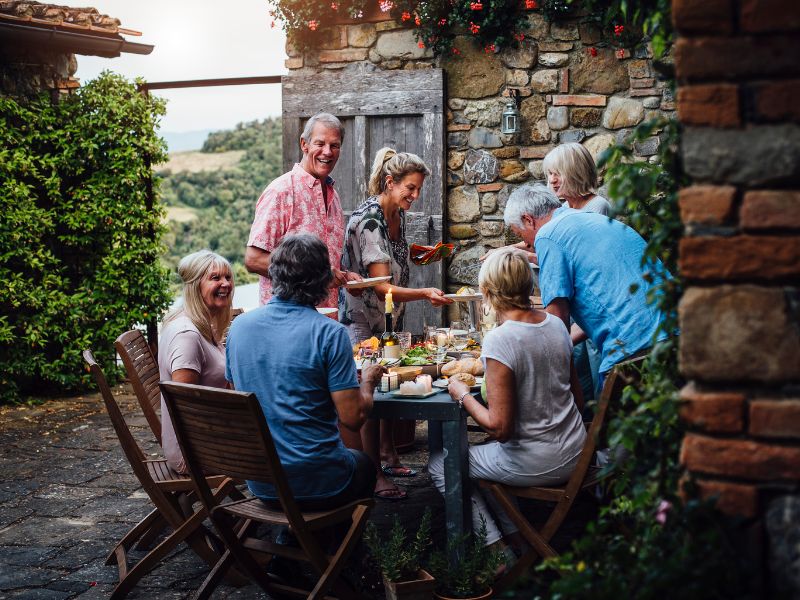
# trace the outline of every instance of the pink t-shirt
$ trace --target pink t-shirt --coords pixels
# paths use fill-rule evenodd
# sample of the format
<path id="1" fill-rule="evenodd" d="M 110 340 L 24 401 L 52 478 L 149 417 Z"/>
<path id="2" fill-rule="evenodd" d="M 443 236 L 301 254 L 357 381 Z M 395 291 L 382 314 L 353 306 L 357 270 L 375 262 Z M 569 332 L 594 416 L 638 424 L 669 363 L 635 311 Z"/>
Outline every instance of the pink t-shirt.
<path id="1" fill-rule="evenodd" d="M 159 342 L 158 363 L 161 381 L 172 381 L 172 373 L 179 369 L 190 369 L 200 374 L 199 384 L 212 387 L 224 388 L 228 385 L 225 376 L 225 350 L 221 345 L 217 346 L 205 339 L 187 316 L 181 315 L 168 323 L 162 330 Z M 179 473 L 187 473 L 187 468 L 175 435 L 174 429 L 162 395 L 161 402 L 162 436 L 162 447 L 169 466 Z"/>
<path id="2" fill-rule="evenodd" d="M 257 203 L 254 219 L 247 244 L 272 253 L 286 235 L 305 233 L 315 235 L 325 243 L 328 249 L 332 267 L 339 268 L 344 239 L 343 214 L 339 197 L 330 178 L 324 183 L 304 170 L 299 164 L 295 164 L 293 170 L 277 178 L 264 190 Z M 272 296 L 271 281 L 267 277 L 259 276 L 260 304 L 266 304 Z M 337 307 L 338 288 L 331 288 L 329 298 L 319 305 L 325 307 Z M 328 203 L 327 214 L 321 186 L 326 184 Z"/>

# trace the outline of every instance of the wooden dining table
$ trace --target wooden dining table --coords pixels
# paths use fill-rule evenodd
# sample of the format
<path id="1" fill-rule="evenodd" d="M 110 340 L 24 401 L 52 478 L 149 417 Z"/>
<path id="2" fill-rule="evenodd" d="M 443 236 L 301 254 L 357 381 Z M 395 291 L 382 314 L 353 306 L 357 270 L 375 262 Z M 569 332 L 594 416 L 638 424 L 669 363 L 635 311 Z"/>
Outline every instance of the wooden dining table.
<path id="1" fill-rule="evenodd" d="M 430 454 L 444 450 L 445 508 L 446 532 L 448 540 L 464 540 L 464 534 L 471 531 L 470 485 L 468 471 L 467 414 L 450 397 L 446 388 L 427 398 L 403 397 L 394 396 L 391 392 L 375 392 L 371 418 L 391 418 L 422 420 L 428 421 L 428 440 Z M 448 545 L 450 563 L 455 565 L 463 551 L 463 544 Z"/>

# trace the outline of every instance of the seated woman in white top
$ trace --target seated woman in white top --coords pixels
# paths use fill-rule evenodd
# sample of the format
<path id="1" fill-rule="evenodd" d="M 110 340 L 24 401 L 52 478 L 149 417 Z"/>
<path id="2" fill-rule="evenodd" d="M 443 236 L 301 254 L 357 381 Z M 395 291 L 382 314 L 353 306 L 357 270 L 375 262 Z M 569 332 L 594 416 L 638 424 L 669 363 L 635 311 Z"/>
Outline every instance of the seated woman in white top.
<path id="1" fill-rule="evenodd" d="M 496 312 L 501 325 L 485 335 L 481 358 L 484 363 L 488 407 L 481 404 L 462 381 L 450 381 L 449 394 L 494 439 L 491 443 L 470 447 L 469 474 L 472 479 L 487 479 L 515 486 L 556 485 L 567 480 L 574 469 L 585 440 L 586 432 L 570 388 L 570 358 L 573 346 L 563 321 L 531 306 L 532 275 L 530 265 L 523 254 L 510 247 L 489 254 L 480 270 L 479 283 L 483 298 Z M 499 507 L 493 507 L 502 528 L 502 534 L 488 510 L 483 496 L 477 486 L 473 486 L 472 504 L 473 528 L 478 531 L 482 517 L 487 523 L 487 544 L 498 542 L 504 533 L 509 544 L 516 545 L 521 537 L 516 528 Z M 444 491 L 443 460 L 440 453 L 430 458 L 429 471 L 438 489 Z"/>
<path id="2" fill-rule="evenodd" d="M 159 343 L 158 364 L 162 381 L 174 381 L 223 388 L 227 387 L 225 376 L 225 352 L 223 341 L 231 319 L 234 283 L 231 265 L 225 258 L 208 250 L 201 250 L 183 258 L 178 265 L 178 272 L 183 282 L 183 302 L 181 306 L 167 315 L 164 319 Z M 162 430 L 162 447 L 169 466 L 183 475 L 187 469 L 162 395 L 161 406 Z"/>

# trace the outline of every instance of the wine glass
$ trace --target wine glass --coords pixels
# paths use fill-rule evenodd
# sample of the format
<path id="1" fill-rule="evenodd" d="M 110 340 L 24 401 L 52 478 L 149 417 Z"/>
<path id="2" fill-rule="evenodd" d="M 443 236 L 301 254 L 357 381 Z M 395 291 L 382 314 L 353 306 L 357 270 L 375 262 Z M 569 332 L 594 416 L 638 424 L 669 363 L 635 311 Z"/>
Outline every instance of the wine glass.
<path id="1" fill-rule="evenodd" d="M 460 352 L 465 350 L 469 344 L 470 337 L 469 336 L 469 330 L 468 325 L 461 321 L 454 321 L 451 323 L 450 334 L 450 341 L 455 350 Z"/>
<path id="2" fill-rule="evenodd" d="M 445 357 L 449 340 L 445 330 L 432 326 L 430 326 L 425 328 L 425 340 L 426 348 L 431 352 L 435 354 L 435 359 L 437 363 L 442 362 Z"/>

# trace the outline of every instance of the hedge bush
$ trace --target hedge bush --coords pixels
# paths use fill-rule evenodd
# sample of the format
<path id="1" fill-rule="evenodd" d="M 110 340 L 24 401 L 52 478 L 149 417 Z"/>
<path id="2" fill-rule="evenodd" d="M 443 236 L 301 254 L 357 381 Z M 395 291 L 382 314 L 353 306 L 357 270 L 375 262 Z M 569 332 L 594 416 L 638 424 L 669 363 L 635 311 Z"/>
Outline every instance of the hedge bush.
<path id="1" fill-rule="evenodd" d="M 72 94 L 53 102 L 48 93 L 32 99 L 0 98 L 0 279 L 5 284 L 0 287 L 0 402 L 17 401 L 29 396 L 80 391 L 88 382 L 80 351 L 91 347 L 113 380 L 113 340 L 123 331 L 160 313 L 169 303 L 167 275 L 160 263 L 163 209 L 155 198 L 153 207 L 148 206 L 147 189 L 151 165 L 165 160 L 165 144 L 156 135 L 157 122 L 165 112 L 165 101 L 140 94 L 134 84 L 107 71 Z"/>

